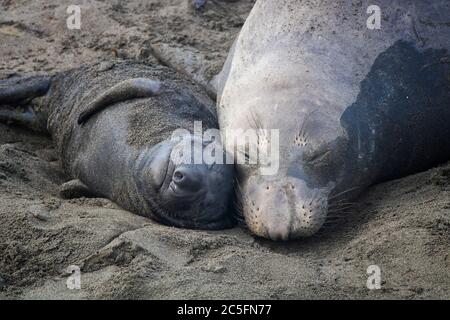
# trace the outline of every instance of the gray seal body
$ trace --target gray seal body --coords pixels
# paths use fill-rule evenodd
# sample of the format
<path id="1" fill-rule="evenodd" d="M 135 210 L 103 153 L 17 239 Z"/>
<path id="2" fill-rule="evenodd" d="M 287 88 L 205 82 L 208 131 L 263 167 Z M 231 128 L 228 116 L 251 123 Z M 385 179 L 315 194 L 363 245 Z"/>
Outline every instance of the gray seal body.
<path id="1" fill-rule="evenodd" d="M 375 13 L 369 1 L 338 1 L 258 0 L 233 46 L 223 70 L 218 78 L 218 112 L 221 131 L 236 128 L 279 129 L 279 169 L 275 175 L 261 175 L 257 165 L 238 164 L 237 169 L 240 183 L 242 210 L 250 230 L 256 235 L 273 239 L 289 239 L 309 236 L 317 232 L 328 218 L 344 211 L 350 201 L 372 184 L 410 174 L 438 164 L 450 158 L 450 29 L 448 22 L 450 1 L 419 0 L 376 1 L 381 15 L 381 29 L 368 28 L 367 20 Z"/>
<path id="2" fill-rule="evenodd" d="M 187 163 L 174 160 L 173 153 L 178 150 L 184 150 L 181 145 L 199 143 L 201 150 L 218 142 L 205 140 L 193 134 L 194 121 L 200 121 L 204 130 L 218 127 L 214 104 L 198 86 L 166 67 L 155 65 L 150 66 L 132 62 L 122 62 L 114 64 L 87 66 L 58 74 L 52 77 L 46 91 L 42 82 L 24 81 L 0 91 L 0 105 L 3 99 L 10 103 L 23 98 L 25 91 L 36 96 L 45 91 L 46 95 L 40 103 L 48 115 L 48 130 L 54 139 L 64 169 L 70 177 L 79 179 L 94 193 L 111 199 L 127 210 L 152 218 L 164 224 L 181 227 L 204 229 L 220 229 L 233 225 L 228 210 L 233 183 L 233 166 L 219 164 Z M 173 132 L 184 128 L 186 135 L 173 140 Z"/>

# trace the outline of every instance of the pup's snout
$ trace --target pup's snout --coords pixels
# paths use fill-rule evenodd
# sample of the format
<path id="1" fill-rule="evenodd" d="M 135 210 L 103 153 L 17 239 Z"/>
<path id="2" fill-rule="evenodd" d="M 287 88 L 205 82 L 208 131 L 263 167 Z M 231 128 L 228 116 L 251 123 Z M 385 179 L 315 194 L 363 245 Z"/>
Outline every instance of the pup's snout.
<path id="1" fill-rule="evenodd" d="M 176 169 L 173 174 L 172 180 L 179 188 L 191 191 L 193 192 L 198 190 L 201 188 L 203 180 L 201 171 L 192 166 L 187 167 L 183 166 Z"/>

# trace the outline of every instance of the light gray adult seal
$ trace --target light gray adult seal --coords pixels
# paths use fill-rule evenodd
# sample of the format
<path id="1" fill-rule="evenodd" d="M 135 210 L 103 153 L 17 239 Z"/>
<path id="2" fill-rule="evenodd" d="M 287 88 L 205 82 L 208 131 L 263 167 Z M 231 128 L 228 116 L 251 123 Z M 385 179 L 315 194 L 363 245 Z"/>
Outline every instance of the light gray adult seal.
<path id="1" fill-rule="evenodd" d="M 218 114 L 222 133 L 234 128 L 279 129 L 279 170 L 273 175 L 260 174 L 261 165 L 238 164 L 237 169 L 240 183 L 242 210 L 246 222 L 253 234 L 276 240 L 294 239 L 314 235 L 328 219 L 345 211 L 352 200 L 374 183 L 403 176 L 432 167 L 450 158 L 450 27 L 450 2 L 430 0 L 379 0 L 374 8 L 371 1 L 333 0 L 309 1 L 287 0 L 258 0 L 233 46 L 218 82 Z M 227 142 L 227 148 L 232 148 L 234 144 Z M 378 20 L 382 28 L 377 29 Z"/>
<path id="2" fill-rule="evenodd" d="M 123 62 L 114 64 L 98 64 L 60 73 L 52 77 L 39 77 L 11 79 L 0 82 L 0 105 L 26 105 L 26 100 L 45 95 L 36 105 L 45 113 L 29 109 L 23 112 L 16 108 L 1 107 L 0 120 L 24 124 L 37 130 L 47 127 L 55 142 L 64 169 L 68 175 L 81 181 L 92 193 L 106 197 L 128 210 L 171 226 L 200 229 L 220 229 L 229 227 L 233 224 L 228 209 L 233 187 L 233 166 L 216 163 L 179 161 L 186 158 L 174 156 L 174 152 L 196 151 L 195 147 L 185 148 L 188 144 L 200 146 L 201 154 L 207 148 L 220 152 L 219 141 L 205 140 L 193 133 L 194 121 L 201 121 L 204 130 L 218 127 L 214 104 L 197 85 L 165 67 L 154 65 L 146 65 L 130 62 Z M 174 139 L 173 132 L 184 129 L 185 135 Z M 83 194 L 83 190 L 75 183 L 78 188 L 77 194 Z"/>

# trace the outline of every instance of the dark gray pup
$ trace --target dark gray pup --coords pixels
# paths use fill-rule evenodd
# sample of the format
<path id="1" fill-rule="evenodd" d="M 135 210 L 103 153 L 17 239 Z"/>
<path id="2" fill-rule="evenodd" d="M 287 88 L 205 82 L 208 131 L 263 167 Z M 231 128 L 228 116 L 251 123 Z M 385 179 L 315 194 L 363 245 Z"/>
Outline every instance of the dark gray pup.
<path id="1" fill-rule="evenodd" d="M 33 101 L 44 112 L 36 112 L 30 109 L 20 113 L 17 107 L 1 107 L 0 120 L 24 124 L 36 130 L 43 127 L 47 128 L 54 140 L 66 173 L 84 184 L 95 194 L 109 198 L 125 209 L 171 226 L 200 229 L 218 229 L 230 227 L 234 221 L 229 215 L 228 205 L 233 191 L 233 169 L 231 165 L 215 164 L 194 164 L 174 160 L 173 153 L 182 151 L 186 143 L 200 146 L 200 150 L 213 149 L 220 142 L 213 140 L 205 141 L 193 133 L 194 121 L 201 121 L 204 130 L 218 127 L 214 104 L 198 86 L 166 67 L 155 65 L 145 65 L 132 62 L 98 64 L 64 72 L 51 77 L 38 77 L 3 80 L 0 84 L 0 105 L 27 105 L 26 101 L 39 96 L 44 96 Z M 173 131 L 185 129 L 186 135 L 176 139 L 172 138 Z"/>
<path id="2" fill-rule="evenodd" d="M 255 235 L 280 240 L 311 236 L 333 217 L 339 218 L 349 208 L 356 197 L 369 186 L 378 182 L 403 176 L 429 168 L 450 159 L 450 1 L 436 0 L 325 0 L 311 1 L 289 0 L 258 0 L 234 44 L 224 68 L 218 79 L 218 115 L 221 132 L 230 129 L 279 129 L 279 170 L 273 175 L 260 174 L 260 165 L 238 164 L 236 168 L 240 184 L 242 211 L 248 226 Z M 258 146 L 269 144 L 263 139 L 259 139 Z M 226 144 L 228 151 L 235 146 Z"/>

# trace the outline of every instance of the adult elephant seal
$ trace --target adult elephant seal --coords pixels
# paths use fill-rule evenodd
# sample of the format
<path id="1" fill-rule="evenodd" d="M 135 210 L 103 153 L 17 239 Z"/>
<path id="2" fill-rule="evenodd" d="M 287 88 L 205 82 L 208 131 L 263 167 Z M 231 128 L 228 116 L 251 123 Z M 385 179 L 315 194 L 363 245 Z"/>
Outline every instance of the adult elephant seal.
<path id="1" fill-rule="evenodd" d="M 251 231 L 256 235 L 276 240 L 284 240 L 310 236 L 317 232 L 328 218 L 345 211 L 352 200 L 371 184 L 399 177 L 431 167 L 450 158 L 450 27 L 448 23 L 450 12 L 450 2 L 430 0 L 379 0 L 381 29 L 367 28 L 376 24 L 376 10 L 370 2 L 345 0 L 300 1 L 296 0 L 258 0 L 233 46 L 218 82 L 218 112 L 220 129 L 226 134 L 229 129 L 279 129 L 279 168 L 276 174 L 261 175 L 261 165 L 238 164 L 237 170 L 240 183 L 243 216 Z M 226 145 L 230 151 L 234 144 L 228 139 Z"/>
<path id="2" fill-rule="evenodd" d="M 150 66 L 129 62 L 113 64 L 100 64 L 64 72 L 51 77 L 38 77 L 18 80 L 12 79 L 0 82 L 0 104 L 17 104 L 29 98 L 45 95 L 39 104 L 48 114 L 48 129 L 53 137 L 64 168 L 68 175 L 77 178 L 89 188 L 93 193 L 107 197 L 129 211 L 152 218 L 157 221 L 172 226 L 201 229 L 219 229 L 231 226 L 232 222 L 228 210 L 233 183 L 233 166 L 210 163 L 197 164 L 180 161 L 187 158 L 176 157 L 173 153 L 186 151 L 185 145 L 199 145 L 200 149 L 191 148 L 193 154 L 195 150 L 205 151 L 207 147 L 214 150 L 221 150 L 218 141 L 204 141 L 196 135 L 192 134 L 194 121 L 202 121 L 203 129 L 218 128 L 214 104 L 196 85 L 167 68 L 160 66 Z M 0 119 L 29 125 L 35 129 L 46 125 L 46 118 L 32 110 L 22 113 L 15 109 L 3 109 L 0 113 Z M 185 128 L 186 135 L 173 139 L 173 131 Z"/>

